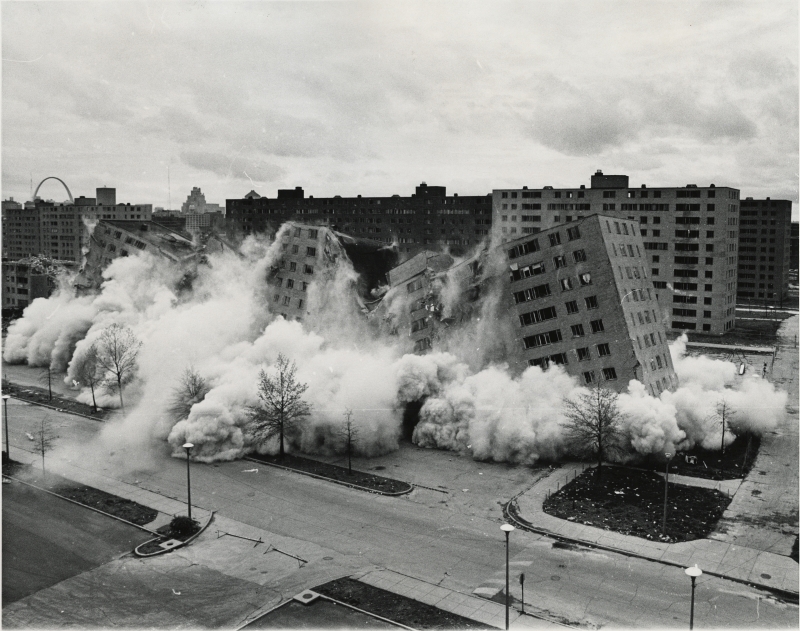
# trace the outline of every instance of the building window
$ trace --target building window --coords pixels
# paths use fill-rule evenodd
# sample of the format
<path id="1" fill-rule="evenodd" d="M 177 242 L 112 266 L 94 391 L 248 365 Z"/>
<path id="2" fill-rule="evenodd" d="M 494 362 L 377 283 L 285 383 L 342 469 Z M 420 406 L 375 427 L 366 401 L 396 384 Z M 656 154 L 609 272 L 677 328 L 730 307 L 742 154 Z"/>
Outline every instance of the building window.
<path id="1" fill-rule="evenodd" d="M 576 227 L 568 228 L 567 231 L 568 238 L 571 242 L 571 240 L 575 240 L 580 238 L 580 234 L 579 229 L 576 225 Z"/>
<path id="2" fill-rule="evenodd" d="M 579 361 L 586 361 L 591 359 L 590 350 L 587 346 L 582 348 L 577 348 L 576 350 Z"/>
<path id="3" fill-rule="evenodd" d="M 562 291 L 567 291 L 572 289 L 573 287 L 571 278 L 567 277 L 568 278 L 561 279 L 560 283 L 561 285 Z"/>
<path id="4" fill-rule="evenodd" d="M 591 275 L 588 273 L 583 273 L 578 276 L 581 286 L 586 286 L 591 285 Z"/>
<path id="5" fill-rule="evenodd" d="M 551 319 L 555 319 L 557 315 L 555 307 L 551 306 L 540 310 L 537 310 L 526 313 L 519 316 L 521 326 L 527 326 Z"/>
<path id="6" fill-rule="evenodd" d="M 597 347 L 598 353 L 601 357 L 610 355 L 610 348 L 608 343 L 598 344 Z"/>
<path id="7" fill-rule="evenodd" d="M 303 299 L 298 299 L 298 308 L 302 308 L 303 306 Z"/>
<path id="8" fill-rule="evenodd" d="M 526 337 L 523 340 L 526 349 L 534 348 L 552 344 L 562 340 L 561 330 L 557 329 L 555 330 L 535 335 Z"/>
<path id="9" fill-rule="evenodd" d="M 592 333 L 598 333 L 604 331 L 604 327 L 602 319 L 598 319 L 590 322 Z"/>
<path id="10" fill-rule="evenodd" d="M 585 302 L 587 310 L 588 309 L 596 309 L 600 306 L 598 304 L 597 297 L 595 296 L 585 297 Z M 576 310 L 577 312 L 577 308 L 576 306 Z"/>
<path id="11" fill-rule="evenodd" d="M 416 341 L 414 345 L 414 352 L 420 352 L 431 348 L 431 339 L 426 337 Z"/>
<path id="12" fill-rule="evenodd" d="M 297 270 L 297 266 L 296 262 L 290 262 L 289 265 L 289 271 L 291 271 L 293 272 Z"/>
<path id="13" fill-rule="evenodd" d="M 556 269 L 558 269 L 566 266 L 566 260 L 564 256 L 560 255 L 553 258 L 554 264 Z"/>
<path id="14" fill-rule="evenodd" d="M 316 248 L 312 247 L 307 247 L 307 256 L 311 257 L 315 257 L 316 255 Z"/>
<path id="15" fill-rule="evenodd" d="M 585 334 L 584 329 L 582 324 L 571 325 L 571 330 L 573 337 L 583 337 Z"/>
<path id="16" fill-rule="evenodd" d="M 595 376 L 593 371 L 587 371 L 583 373 L 584 383 L 587 385 L 592 384 L 595 380 Z"/>
<path id="17" fill-rule="evenodd" d="M 587 259 L 585 251 L 582 249 L 574 252 L 573 251 L 573 256 L 574 260 L 576 263 L 581 262 L 585 262 Z"/>
<path id="18" fill-rule="evenodd" d="M 605 380 L 613 380 L 617 379 L 617 375 L 615 369 L 612 367 L 602 369 L 603 376 Z"/>
<path id="19" fill-rule="evenodd" d="M 577 303 L 577 301 L 570 301 L 565 303 L 567 312 L 569 314 L 577 313 L 579 311 Z"/>
<path id="20" fill-rule="evenodd" d="M 292 248 L 292 252 L 293 254 L 297 254 L 299 251 L 299 246 L 297 245 L 293 245 Z"/>
<path id="21" fill-rule="evenodd" d="M 560 234 L 559 232 L 555 232 L 548 235 L 549 237 L 550 245 L 553 246 L 559 245 L 561 243 Z"/>
<path id="22" fill-rule="evenodd" d="M 290 297 L 288 296 L 284 296 L 283 300 L 283 304 L 285 305 L 289 305 L 290 303 Z"/>
<path id="23" fill-rule="evenodd" d="M 286 284 L 287 282 L 286 286 L 287 288 L 292 289 L 294 286 L 294 280 L 292 279 L 287 279 Z M 280 283 L 277 284 L 280 286 Z"/>

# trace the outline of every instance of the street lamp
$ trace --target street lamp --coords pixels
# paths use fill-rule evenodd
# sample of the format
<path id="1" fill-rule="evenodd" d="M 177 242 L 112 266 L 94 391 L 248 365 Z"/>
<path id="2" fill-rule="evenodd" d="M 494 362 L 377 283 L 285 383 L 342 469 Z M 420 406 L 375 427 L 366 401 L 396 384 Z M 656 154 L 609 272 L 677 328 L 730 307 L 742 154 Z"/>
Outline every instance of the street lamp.
<path id="1" fill-rule="evenodd" d="M 666 535 L 667 506 L 668 498 L 668 486 L 669 466 L 670 460 L 673 454 L 665 452 L 666 461 L 665 472 L 665 481 L 664 504 L 663 512 L 662 529 L 662 534 Z"/>
<path id="2" fill-rule="evenodd" d="M 509 535 L 515 528 L 509 524 L 503 524 L 500 529 L 505 532 L 506 540 L 506 563 L 505 608 L 505 629 L 509 630 L 509 610 L 510 604 L 509 581 Z"/>
<path id="3" fill-rule="evenodd" d="M 190 451 L 194 446 L 191 442 L 186 442 L 182 447 L 186 450 L 187 460 L 187 494 L 188 516 L 191 521 L 191 499 L 190 476 Z"/>
<path id="4" fill-rule="evenodd" d="M 7 405 L 10 395 L 4 395 L 2 396 L 4 407 L 5 433 L 6 453 L 7 461 L 11 462 L 10 461 L 10 448 L 8 428 L 8 422 Z"/>
<path id="5" fill-rule="evenodd" d="M 689 568 L 685 569 L 685 573 L 691 578 L 691 597 L 690 620 L 690 630 L 693 629 L 694 606 L 695 598 L 695 584 L 696 578 L 703 574 L 702 570 L 695 564 L 694 566 Z"/>

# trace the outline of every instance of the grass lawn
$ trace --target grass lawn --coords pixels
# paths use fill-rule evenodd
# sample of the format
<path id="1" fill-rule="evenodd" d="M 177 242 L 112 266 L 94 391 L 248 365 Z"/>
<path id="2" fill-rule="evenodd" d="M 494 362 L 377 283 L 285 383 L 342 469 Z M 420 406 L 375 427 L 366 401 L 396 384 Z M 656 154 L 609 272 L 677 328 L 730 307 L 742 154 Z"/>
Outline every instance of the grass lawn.
<path id="1" fill-rule="evenodd" d="M 714 490 L 669 483 L 667 533 L 665 537 L 661 531 L 664 500 L 664 479 L 653 472 L 618 467 L 604 466 L 599 481 L 595 477 L 596 469 L 589 469 L 546 499 L 543 505 L 544 512 L 560 518 L 646 539 L 676 542 L 704 538 L 710 533 L 730 502 L 729 496 Z"/>
<path id="2" fill-rule="evenodd" d="M 282 459 L 278 456 L 252 454 L 248 457 L 258 461 L 283 466 L 300 472 L 309 473 L 325 478 L 366 488 L 373 491 L 388 493 L 401 493 L 410 491 L 412 487 L 406 482 L 354 470 L 350 473 L 347 468 L 287 453 Z"/>
<path id="3" fill-rule="evenodd" d="M 76 413 L 102 420 L 105 418 L 108 412 L 101 409 L 94 411 L 91 405 L 84 404 L 70 398 L 64 397 L 55 393 L 50 396 L 47 387 L 22 386 L 8 382 L 3 382 L 3 394 L 7 394 L 19 399 L 27 401 L 51 406 L 62 410 L 66 412 Z"/>
<path id="4" fill-rule="evenodd" d="M 318 587 L 313 587 L 314 591 L 363 610 L 416 629 L 485 629 L 490 628 L 483 624 L 418 601 L 346 577 L 331 581 Z"/>
<path id="5" fill-rule="evenodd" d="M 3 465 L 3 473 L 16 477 L 24 481 L 79 503 L 102 511 L 138 525 L 145 525 L 153 521 L 158 516 L 158 511 L 139 504 L 131 500 L 125 499 L 87 485 L 83 485 L 51 473 L 43 475 L 40 468 L 11 461 L 12 463 Z"/>
<path id="6" fill-rule="evenodd" d="M 734 442 L 726 447 L 724 456 L 720 450 L 709 451 L 697 446 L 690 451 L 682 452 L 672 459 L 669 469 L 670 473 L 715 480 L 726 480 L 743 478 L 751 469 L 759 450 L 761 439 L 758 435 L 738 435 Z M 663 462 L 655 462 L 647 461 L 640 466 L 663 473 L 665 467 Z M 694 456 L 694 463 L 689 462 Z"/>

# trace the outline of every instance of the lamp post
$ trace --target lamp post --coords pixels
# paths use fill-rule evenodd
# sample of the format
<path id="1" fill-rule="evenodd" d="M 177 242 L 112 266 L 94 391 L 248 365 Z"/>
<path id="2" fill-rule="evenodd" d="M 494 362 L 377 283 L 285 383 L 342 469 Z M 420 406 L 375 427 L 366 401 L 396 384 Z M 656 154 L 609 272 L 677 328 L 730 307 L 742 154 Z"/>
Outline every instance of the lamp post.
<path id="1" fill-rule="evenodd" d="M 696 578 L 702 575 L 702 570 L 695 564 L 694 566 L 689 568 L 685 569 L 685 573 L 691 578 L 691 597 L 690 620 L 690 630 L 693 629 L 694 606 L 695 598 L 695 586 Z"/>
<path id="2" fill-rule="evenodd" d="M 521 613 L 525 614 L 524 609 L 524 588 L 525 574 L 521 573 L 519 577 L 519 580 L 521 588 Z"/>
<path id="3" fill-rule="evenodd" d="M 509 630 L 509 610 L 510 604 L 509 581 L 509 570 L 510 566 L 509 561 L 509 535 L 515 528 L 509 524 L 503 524 L 500 529 L 505 532 L 506 540 L 506 563 L 505 608 L 505 629 Z"/>
<path id="4" fill-rule="evenodd" d="M 672 454 L 668 452 L 665 452 L 666 461 L 665 472 L 665 480 L 664 503 L 663 513 L 662 528 L 662 534 L 666 535 L 667 506 L 668 498 L 668 487 L 669 465 Z"/>
<path id="5" fill-rule="evenodd" d="M 10 395 L 4 395 L 2 396 L 4 407 L 5 433 L 6 453 L 7 460 L 10 462 L 10 448 L 8 428 L 8 422 L 7 405 Z"/>
<path id="6" fill-rule="evenodd" d="M 183 445 L 183 447 L 186 451 L 187 459 L 187 494 L 188 516 L 191 521 L 191 499 L 190 476 L 190 452 L 194 445 L 188 442 Z"/>

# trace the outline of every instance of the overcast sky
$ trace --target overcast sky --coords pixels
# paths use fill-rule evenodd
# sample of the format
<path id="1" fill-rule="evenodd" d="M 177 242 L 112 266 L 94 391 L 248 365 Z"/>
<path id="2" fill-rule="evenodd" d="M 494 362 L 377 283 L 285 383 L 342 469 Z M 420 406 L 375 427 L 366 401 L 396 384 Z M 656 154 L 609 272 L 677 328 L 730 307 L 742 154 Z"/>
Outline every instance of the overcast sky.
<path id="1" fill-rule="evenodd" d="M 307 196 L 408 195 L 421 180 L 461 194 L 485 194 L 498 187 L 587 186 L 594 170 L 630 174 L 632 186 L 720 185 L 738 187 L 744 196 L 798 199 L 798 22 L 796 1 L 556 2 L 171 2 L 2 2 L 2 196 L 29 200 L 31 184 L 51 174 L 63 178 L 75 195 L 93 196 L 97 186 L 117 187 L 117 200 L 168 206 L 168 164 L 172 206 L 178 208 L 193 186 L 201 187 L 210 203 L 244 195 L 251 189 L 273 198 L 278 188 L 304 186 Z M 64 200 L 63 188 L 50 180 L 39 195 Z"/>

